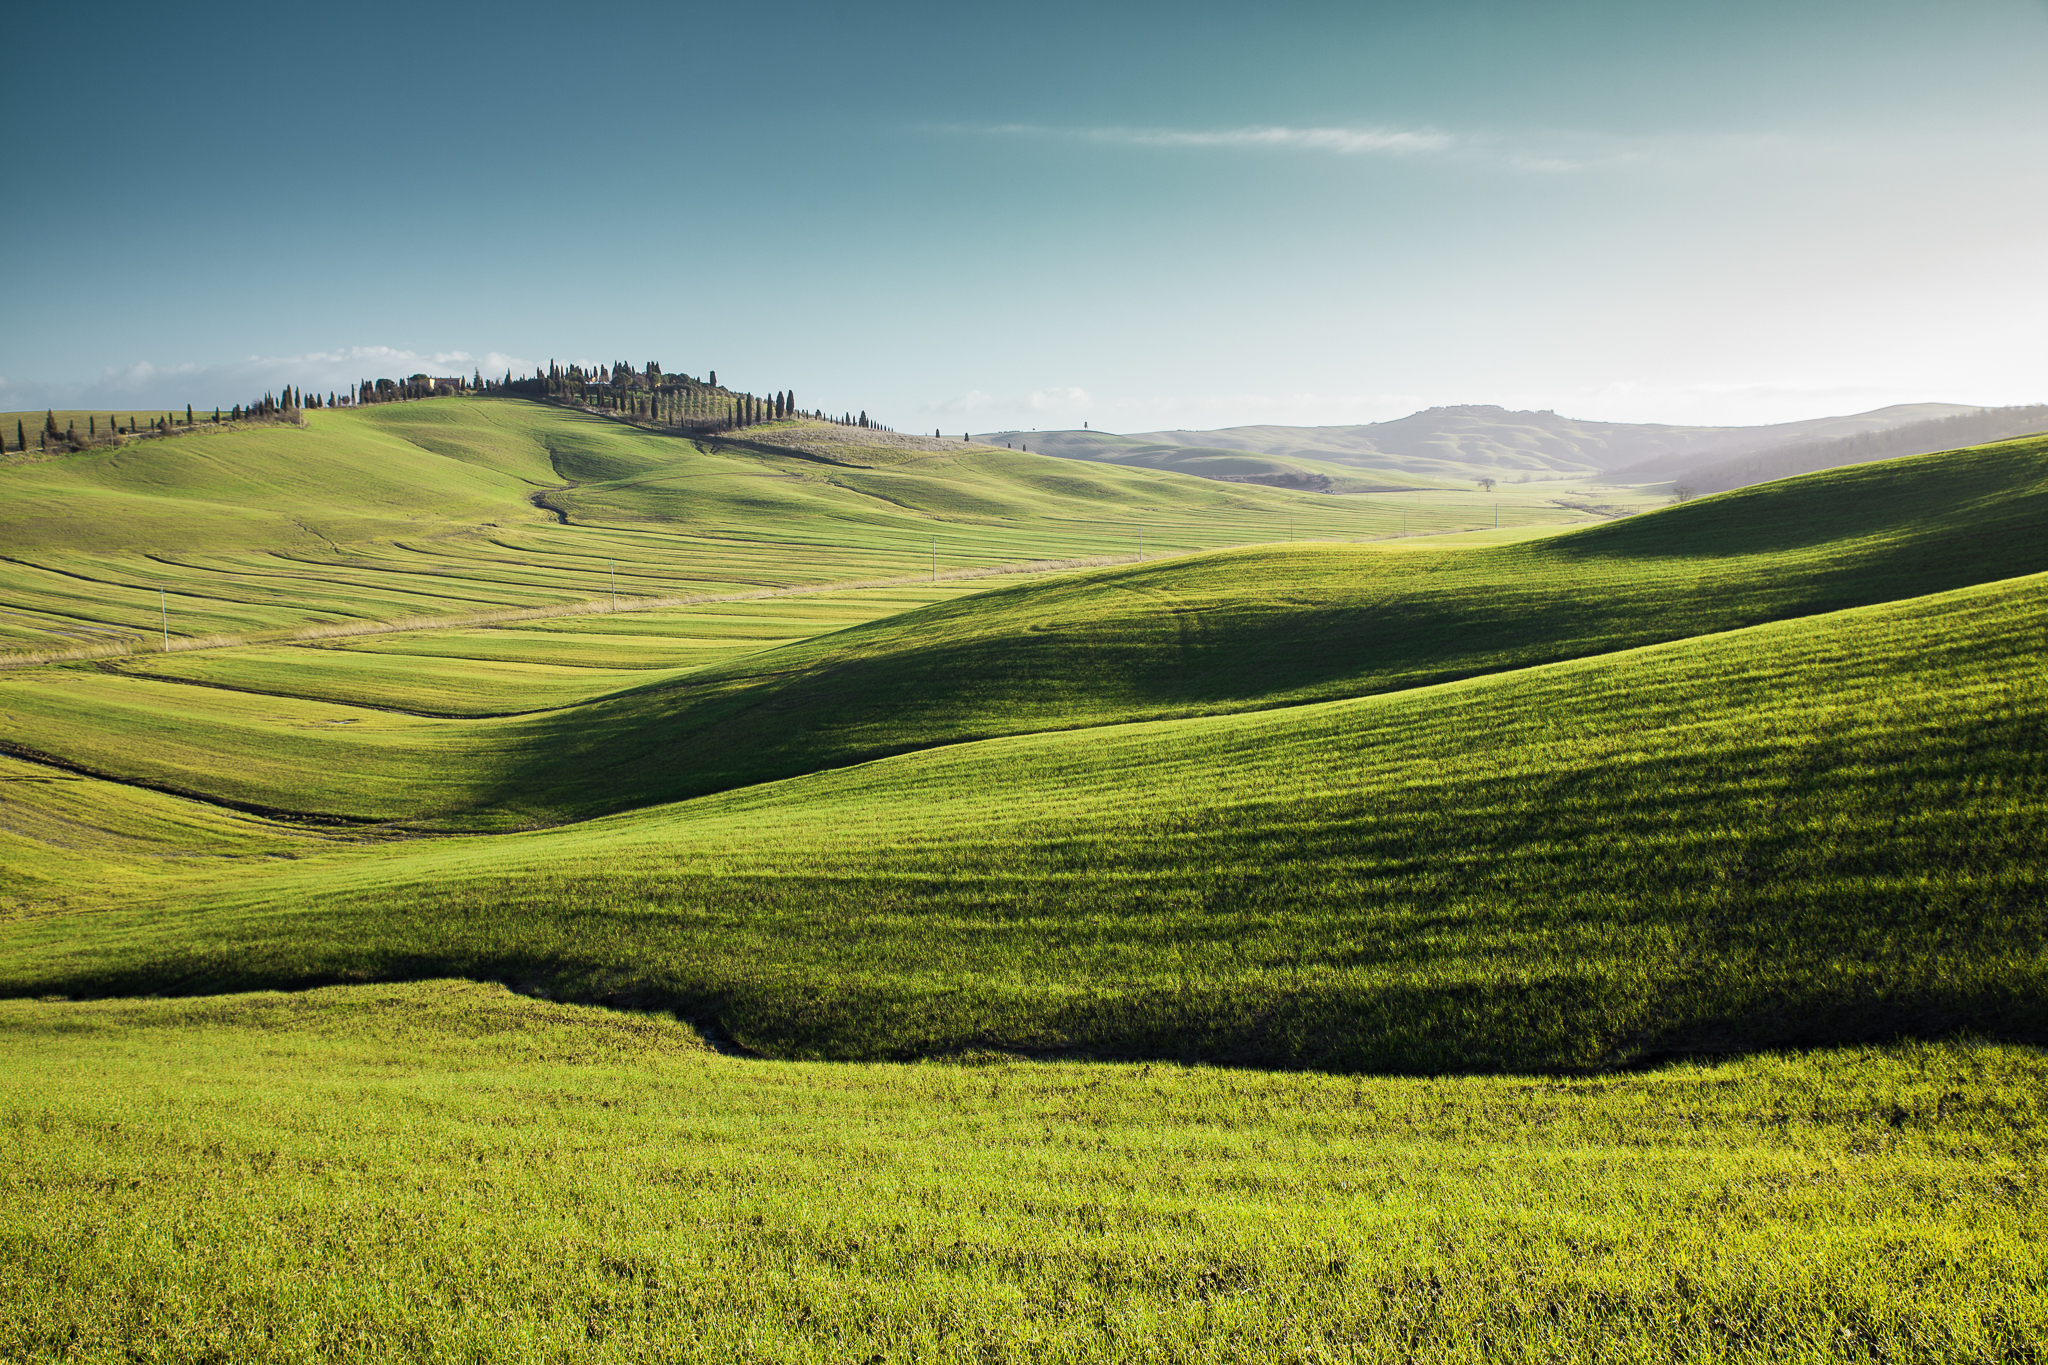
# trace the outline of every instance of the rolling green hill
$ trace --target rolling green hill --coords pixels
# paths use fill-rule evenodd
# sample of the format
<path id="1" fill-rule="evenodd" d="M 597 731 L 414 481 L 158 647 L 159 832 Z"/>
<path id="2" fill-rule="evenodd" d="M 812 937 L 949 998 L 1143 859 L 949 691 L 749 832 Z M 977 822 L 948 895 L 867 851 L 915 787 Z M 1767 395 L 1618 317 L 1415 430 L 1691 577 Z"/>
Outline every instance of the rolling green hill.
<path id="1" fill-rule="evenodd" d="M 208 870 L 176 869 L 134 909 L 19 921 L 5 930 L 2 985 L 8 994 L 123 994 L 444 975 L 496 978 L 714 1018 L 746 1044 L 783 1055 L 885 1058 L 993 1046 L 1381 1070 L 1583 1068 L 1672 1049 L 1801 1043 L 1959 1029 L 2043 1037 L 2048 961 L 2038 932 L 2048 797 L 2039 648 L 2048 619 L 2048 577 L 2039 576 L 1377 698 L 955 745 L 534 835 L 358 845 L 315 834 L 297 861 L 266 847 Z M 9 863 L 81 871 L 77 851 L 37 853 L 16 839 Z"/>
<path id="2" fill-rule="evenodd" d="M 2048 439 L 1843 469 L 1529 539 L 1574 511 L 1514 502 L 1504 530 L 1356 545 L 1414 520 L 1479 525 L 1471 495 L 1320 497 L 811 423 L 692 443 L 533 403 L 439 399 L 10 466 L 0 593 L 13 644 L 100 637 L 105 658 L 0 669 L 0 1355 L 28 1359 L 1471 1360 L 2022 1360 L 2043 1334 L 2048 888 Z M 135 652 L 154 596 L 145 573 L 172 584 L 180 649 Z"/>
<path id="3" fill-rule="evenodd" d="M 2037 532 L 2048 504 L 2048 441 L 2030 441 L 1828 473 L 1531 542 L 1418 555 L 1368 546 L 1267 547 L 1026 580 L 722 660 L 704 650 L 662 672 L 559 671 L 563 655 L 474 667 L 443 657 L 434 633 L 381 637 L 356 647 L 204 651 L 0 676 L 0 741 L 97 772 L 264 809 L 479 829 L 548 823 L 708 793 L 939 744 L 1010 734 L 1270 707 L 1411 688 L 2048 570 L 2048 543 Z M 657 615 L 640 626 L 654 636 L 673 626 Z"/>

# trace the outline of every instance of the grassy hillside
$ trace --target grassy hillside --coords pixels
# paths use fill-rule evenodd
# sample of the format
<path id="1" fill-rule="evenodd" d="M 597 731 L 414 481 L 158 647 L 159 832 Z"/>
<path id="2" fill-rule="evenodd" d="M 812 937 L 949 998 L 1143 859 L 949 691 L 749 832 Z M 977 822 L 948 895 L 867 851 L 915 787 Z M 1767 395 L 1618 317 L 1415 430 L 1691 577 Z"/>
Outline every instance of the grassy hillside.
<path id="1" fill-rule="evenodd" d="M 0 650 L 128 649 L 152 645 L 167 615 L 175 643 L 422 617 L 466 619 L 608 601 L 614 579 L 626 597 L 663 599 L 919 574 L 1001 566 L 1033 560 L 1135 555 L 1144 537 L 1153 552 L 1312 536 L 1350 539 L 1397 533 L 1408 508 L 1382 500 L 1337 499 L 1110 467 L 1079 472 L 1069 461 L 956 444 L 884 467 L 840 465 L 805 451 L 805 423 L 751 428 L 745 440 L 688 442 L 584 413 L 517 400 L 449 399 L 308 413 L 307 426 L 205 431 L 0 468 Z M 1416 530 L 1486 525 L 1494 510 L 1469 500 L 1418 513 Z M 1580 518 L 1572 509 L 1509 500 L 1502 511 L 1510 525 Z"/>
<path id="2" fill-rule="evenodd" d="M 530 1001 L 466 982 L 202 1000 L 0 1004 L 0 1353 L 11 1359 L 898 1361 L 1316 1361 L 2023 1360 L 2047 1331 L 2048 1217 L 2037 1167 L 2048 1075 L 2037 1053 L 1975 1045 L 1768 1058 L 1591 1081 L 1369 1079 L 1105 1065 L 765 1066 L 714 1055 L 673 1021 Z"/>
<path id="3" fill-rule="evenodd" d="M 2048 570 L 2048 441 L 2032 441 L 1816 476 L 1543 540 L 1421 555 L 1364 547 L 1273 547 L 1022 581 L 720 662 L 708 652 L 663 672 L 560 671 L 568 656 L 495 651 L 499 665 L 470 668 L 440 655 L 475 655 L 474 635 L 401 634 L 355 649 L 282 648 L 145 656 L 109 668 L 78 666 L 0 677 L 0 740 L 107 774 L 260 807 L 372 820 L 424 820 L 467 829 L 551 822 L 722 790 L 939 744 L 1010 734 L 1251 709 L 1410 688 Z M 660 634 L 678 623 L 656 615 L 624 628 Z M 433 719 L 494 711 L 501 719 Z"/>
<path id="4" fill-rule="evenodd" d="M 2048 963 L 2038 931 L 2048 807 L 2039 647 L 2048 619 L 2048 578 L 2039 577 L 1380 698 L 954 746 L 536 835 L 314 848 L 295 864 L 267 856 L 224 867 L 91 920 L 35 918 L 6 927 L 0 980 L 8 994 L 121 994 L 437 974 L 506 979 L 714 1017 L 744 1043 L 783 1055 L 881 1058 L 993 1046 L 1408 1071 L 1592 1066 L 1673 1049 L 1810 1042 L 1967 1028 L 2028 1038 L 2048 1035 Z M 65 857 L 17 848 L 17 866 Z"/>
<path id="5" fill-rule="evenodd" d="M 64 579 L 78 628 L 118 629 L 117 575 L 155 564 L 201 609 L 285 635 L 365 597 L 440 625 L 180 651 L 0 671 L 0 1000 L 0 1355 L 30 1359 L 2023 1360 L 2048 1325 L 2040 1180 L 2048 1032 L 2048 681 L 2048 440 L 1842 470 L 1532 541 L 1513 526 L 1459 546 L 1282 544 L 1012 578 L 759 596 L 945 533 L 960 561 L 1035 557 L 1137 507 L 1196 547 L 1309 502 L 1351 507 L 1310 532 L 1360 531 L 1401 502 L 1305 497 L 838 428 L 766 428 L 705 448 L 522 403 L 394 404 L 347 424 L 54 468 L 0 588 Z M 756 596 L 612 612 L 588 595 L 609 560 L 643 602 L 662 579 Z M 362 540 L 278 549 L 319 503 Z M 54 619 L 55 598 L 18 603 L 18 639 Z M 188 539 L 139 551 L 118 539 L 145 524 Z"/>

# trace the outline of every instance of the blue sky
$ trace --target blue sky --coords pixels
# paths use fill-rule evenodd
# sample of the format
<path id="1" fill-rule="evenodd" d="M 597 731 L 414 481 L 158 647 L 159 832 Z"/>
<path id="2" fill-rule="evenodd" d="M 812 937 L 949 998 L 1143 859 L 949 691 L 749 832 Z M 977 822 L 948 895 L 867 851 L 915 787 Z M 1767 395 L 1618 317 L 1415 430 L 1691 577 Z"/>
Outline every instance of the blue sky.
<path id="1" fill-rule="evenodd" d="M 626 357 L 871 414 L 904 429 L 1096 426 L 1115 430 L 1380 420 L 1436 403 L 1493 402 L 1620 420 L 1762 422 L 1918 400 L 2005 403 L 2048 400 L 2048 5 L 2039 0 L 1889 3 L 1509 4 L 674 5 L 576 11 L 536 6 L 47 6 L 0 21 L 13 72 L 7 135 L 12 202 L 0 216 L 0 407 L 231 402 L 287 382 L 323 389 L 375 374 Z"/>

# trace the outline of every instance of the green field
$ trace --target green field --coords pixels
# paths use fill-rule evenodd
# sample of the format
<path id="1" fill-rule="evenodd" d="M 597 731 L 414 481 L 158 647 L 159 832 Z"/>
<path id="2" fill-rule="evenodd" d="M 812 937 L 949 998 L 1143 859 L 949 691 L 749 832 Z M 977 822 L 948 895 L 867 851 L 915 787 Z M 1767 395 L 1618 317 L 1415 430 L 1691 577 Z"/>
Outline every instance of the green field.
<path id="1" fill-rule="evenodd" d="M 765 608 L 743 604 L 607 617 L 608 642 L 643 637 L 672 668 L 623 672 L 610 648 L 583 656 L 615 669 L 569 667 L 570 651 L 520 657 L 527 635 L 558 648 L 591 617 L 556 618 L 542 630 L 378 635 L 346 650 L 300 646 L 199 651 L 0 675 L 0 740 L 101 773 L 263 808 L 468 829 L 547 823 L 698 795 L 949 742 L 1168 717 L 1250 710 L 1416 687 L 2047 570 L 2048 442 L 1846 470 L 1608 524 L 1566 537 L 1419 556 L 1372 547 L 1276 546 L 1071 573 L 963 594 L 957 585 L 915 611 L 903 592 L 823 598 L 837 614 L 779 628 L 785 638 L 872 614 L 872 621 L 781 645 L 759 636 L 721 659 L 705 638 Z"/>
<path id="2" fill-rule="evenodd" d="M 0 1351 L 29 1358 L 2026 1360 L 2042 1338 L 2048 823 L 2048 441 L 2036 439 L 1833 471 L 1611 520 L 1526 494 L 1501 530 L 1400 538 L 1401 497 L 1321 496 L 800 423 L 695 443 L 516 400 L 434 400 L 0 468 L 0 600 L 20 655 L 0 694 L 0 1108 L 9 1154 Z M 191 629 L 155 653 L 131 618 L 144 563 L 177 577 Z M 26 662 L 97 630 L 105 658 Z M 1478 495 L 1426 494 L 1449 532 Z"/>

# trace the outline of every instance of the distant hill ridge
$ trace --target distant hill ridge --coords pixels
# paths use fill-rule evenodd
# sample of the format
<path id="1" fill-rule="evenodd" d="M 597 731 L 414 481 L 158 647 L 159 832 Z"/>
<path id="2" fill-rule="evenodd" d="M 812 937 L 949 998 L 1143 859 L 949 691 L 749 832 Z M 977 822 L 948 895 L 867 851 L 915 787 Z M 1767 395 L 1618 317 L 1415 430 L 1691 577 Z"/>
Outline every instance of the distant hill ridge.
<path id="1" fill-rule="evenodd" d="M 1208 431 L 1175 430 L 1133 434 L 1084 431 L 993 432 L 977 438 L 1067 458 L 1165 469 L 1211 477 L 1341 492 L 1461 483 L 1484 477 L 1510 482 L 1610 476 L 1628 482 L 1689 481 L 1707 492 L 1858 460 L 1924 453 L 2048 428 L 2038 408 L 1983 409 L 1944 402 L 1894 405 L 1862 413 L 1750 427 L 1724 427 L 1602 422 L 1484 404 L 1437 406 L 1388 422 L 1326 427 L 1247 426 Z M 1841 446 L 1832 457 L 1811 452 L 1791 459 L 1830 459 L 1830 463 L 1788 465 L 1780 472 L 1770 452 L 1882 437 L 1902 433 L 1882 446 Z M 1753 478 L 1731 465 L 1745 460 Z"/>
<path id="2" fill-rule="evenodd" d="M 2048 432 L 2048 404 L 1984 409 L 1831 440 L 1774 446 L 1730 458 L 1716 459 L 1670 472 L 1658 463 L 1612 473 L 1618 481 L 1655 481 L 1667 478 L 1701 493 L 1721 492 L 1762 482 L 1858 463 L 1932 453 Z"/>

